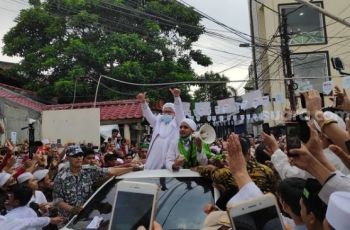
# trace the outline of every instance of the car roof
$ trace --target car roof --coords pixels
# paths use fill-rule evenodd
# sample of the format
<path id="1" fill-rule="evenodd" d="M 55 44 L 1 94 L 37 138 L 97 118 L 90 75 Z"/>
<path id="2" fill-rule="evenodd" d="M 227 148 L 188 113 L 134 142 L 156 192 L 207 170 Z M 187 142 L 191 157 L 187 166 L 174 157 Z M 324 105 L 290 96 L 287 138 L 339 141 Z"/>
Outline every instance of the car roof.
<path id="1" fill-rule="evenodd" d="M 118 179 L 139 178 L 143 178 L 162 177 L 200 177 L 200 174 L 197 172 L 193 171 L 189 169 L 182 169 L 176 172 L 173 172 L 169 170 L 165 169 L 160 169 L 156 170 L 147 170 L 131 172 L 124 174 L 120 176 L 117 176 Z"/>

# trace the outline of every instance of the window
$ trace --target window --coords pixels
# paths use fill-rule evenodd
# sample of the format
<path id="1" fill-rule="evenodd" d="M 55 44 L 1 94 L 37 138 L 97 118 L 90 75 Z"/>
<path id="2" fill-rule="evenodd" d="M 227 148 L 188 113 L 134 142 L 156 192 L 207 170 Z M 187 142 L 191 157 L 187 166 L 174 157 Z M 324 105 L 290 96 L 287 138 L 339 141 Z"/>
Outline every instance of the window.
<path id="1" fill-rule="evenodd" d="M 214 203 L 214 191 L 211 182 L 202 177 L 162 177 L 160 178 L 131 178 L 126 180 L 138 181 L 143 182 L 158 184 L 161 188 L 158 195 L 156 221 L 161 224 L 164 230 L 171 229 L 200 229 L 207 215 L 201 209 L 208 203 Z M 94 195 L 94 196 L 79 214 L 67 227 L 71 229 L 81 230 L 86 229 L 87 225 L 92 221 L 95 216 L 98 216 L 104 218 L 100 224 L 99 230 L 107 230 L 109 226 L 117 185 L 120 180 L 118 179 L 112 179 L 107 183 L 106 183 L 100 191 Z"/>
<path id="2" fill-rule="evenodd" d="M 322 44 L 326 43 L 324 21 L 324 16 L 315 10 L 311 8 L 306 6 L 302 6 L 299 4 L 293 4 L 289 5 L 280 5 L 280 12 L 282 12 L 282 9 L 285 9 L 287 16 L 288 32 L 291 33 L 290 38 L 290 45 L 299 45 L 318 44 Z M 322 3 L 313 3 L 318 6 L 322 8 Z"/>
<path id="3" fill-rule="evenodd" d="M 305 78 L 306 77 L 318 77 L 318 79 L 308 79 L 294 80 L 298 84 L 298 88 L 297 92 L 303 91 L 307 90 L 311 88 L 317 90 L 321 93 L 323 91 L 322 86 L 323 82 L 328 80 L 329 76 L 328 61 L 328 52 L 321 52 L 319 53 L 311 53 L 295 54 L 291 55 L 293 72 L 295 78 L 301 77 Z"/>

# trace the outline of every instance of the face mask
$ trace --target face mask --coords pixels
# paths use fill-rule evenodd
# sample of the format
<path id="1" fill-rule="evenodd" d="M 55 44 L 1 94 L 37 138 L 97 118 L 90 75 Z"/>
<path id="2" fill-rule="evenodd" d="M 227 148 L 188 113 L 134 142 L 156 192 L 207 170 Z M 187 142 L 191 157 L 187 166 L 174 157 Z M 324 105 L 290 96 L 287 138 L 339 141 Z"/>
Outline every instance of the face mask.
<path id="1" fill-rule="evenodd" d="M 173 117 L 172 116 L 167 114 L 163 114 L 161 118 L 161 122 L 162 121 L 166 124 L 168 124 L 172 121 Z"/>

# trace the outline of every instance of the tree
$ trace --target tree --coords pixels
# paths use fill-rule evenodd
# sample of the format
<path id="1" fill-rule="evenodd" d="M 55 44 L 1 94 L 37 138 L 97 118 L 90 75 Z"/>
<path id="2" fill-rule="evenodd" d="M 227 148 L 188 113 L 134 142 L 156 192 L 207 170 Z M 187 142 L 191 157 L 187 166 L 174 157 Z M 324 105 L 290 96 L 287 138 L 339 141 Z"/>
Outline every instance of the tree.
<path id="1" fill-rule="evenodd" d="M 230 86 L 227 86 L 227 83 L 224 83 L 220 84 L 200 84 L 198 89 L 194 92 L 194 95 L 195 101 L 215 101 L 235 96 L 237 96 L 237 94 L 236 89 Z M 227 81 L 228 83 L 229 79 L 228 78 L 217 73 L 209 72 L 208 72 L 203 75 L 199 76 L 197 80 L 202 81 Z"/>
<path id="2" fill-rule="evenodd" d="M 208 66 L 212 61 L 198 50 L 193 50 L 191 44 L 197 40 L 205 29 L 199 24 L 201 17 L 194 10 L 183 5 L 174 0 L 165 1 L 111 0 L 30 0 L 31 8 L 22 10 L 16 20 L 17 24 L 3 37 L 4 45 L 3 53 L 10 56 L 19 56 L 24 58 L 16 67 L 17 72 L 22 79 L 27 82 L 26 87 L 47 98 L 58 97 L 60 102 L 72 102 L 73 93 L 76 89 L 77 101 L 91 101 L 94 97 L 95 90 L 99 77 L 103 75 L 119 80 L 138 83 L 171 82 L 194 80 L 194 74 L 190 64 L 192 59 L 201 65 Z M 101 89 L 99 89 L 99 100 L 114 99 L 134 96 L 137 92 L 145 90 L 151 98 L 169 99 L 168 87 L 158 87 L 146 88 L 118 83 L 101 77 Z M 189 85 L 182 87 L 185 98 L 188 97 Z"/>

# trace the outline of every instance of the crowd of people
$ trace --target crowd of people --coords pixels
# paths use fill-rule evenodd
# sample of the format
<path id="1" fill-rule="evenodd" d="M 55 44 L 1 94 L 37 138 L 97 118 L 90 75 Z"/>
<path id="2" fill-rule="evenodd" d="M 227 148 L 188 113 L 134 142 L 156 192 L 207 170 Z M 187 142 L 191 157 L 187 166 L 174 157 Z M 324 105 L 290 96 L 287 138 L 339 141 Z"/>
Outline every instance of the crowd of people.
<path id="1" fill-rule="evenodd" d="M 137 170 L 165 169 L 175 173 L 182 169 L 190 169 L 207 178 L 219 192 L 219 197 L 215 204 L 208 204 L 201 210 L 208 214 L 202 229 L 229 229 L 230 224 L 220 222 L 220 217 L 227 214 L 227 207 L 270 193 L 274 194 L 282 212 L 285 229 L 306 230 L 348 229 L 350 225 L 350 145 L 350 121 L 332 112 L 321 107 L 321 99 L 319 93 L 313 90 L 304 94 L 308 114 L 285 114 L 286 124 L 293 122 L 304 128 L 307 138 L 299 138 L 303 140 L 298 148 L 289 148 L 288 134 L 279 136 L 262 132 L 259 138 L 232 133 L 227 139 L 218 139 L 212 144 L 205 143 L 198 135 L 196 122 L 184 116 L 179 88 L 170 90 L 174 98 L 174 103 L 165 103 L 161 114 L 155 115 L 149 108 L 145 94 L 141 93 L 136 97 L 141 103 L 143 115 L 153 129 L 151 140 L 137 147 L 131 146 L 128 140 L 124 140 L 117 129 L 112 130 L 111 136 L 97 150 L 90 145 L 77 145 L 69 142 L 65 147 L 46 145 L 37 141 L 35 154 L 29 158 L 27 143 L 16 147 L 8 140 L 0 152 L 0 229 L 56 229 L 66 223 L 74 215 L 81 211 L 83 205 L 98 187 L 109 177 Z M 350 112 L 350 100 L 345 92 L 336 88 L 335 93 L 341 110 Z M 154 229 L 158 230 L 162 227 L 155 222 Z M 263 229 L 262 225 L 246 229 Z"/>

